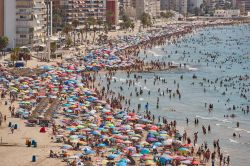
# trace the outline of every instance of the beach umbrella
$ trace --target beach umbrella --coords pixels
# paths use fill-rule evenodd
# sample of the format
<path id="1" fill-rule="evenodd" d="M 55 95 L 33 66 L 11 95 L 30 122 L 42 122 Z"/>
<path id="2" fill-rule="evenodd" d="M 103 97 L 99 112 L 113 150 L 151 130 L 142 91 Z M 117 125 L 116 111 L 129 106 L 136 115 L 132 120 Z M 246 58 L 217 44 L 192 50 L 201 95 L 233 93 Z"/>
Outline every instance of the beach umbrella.
<path id="1" fill-rule="evenodd" d="M 70 145 L 66 145 L 68 144 L 61 146 L 61 149 L 72 149 L 74 148 Z"/>
<path id="2" fill-rule="evenodd" d="M 119 160 L 116 166 L 127 166 L 127 160 L 123 158 L 124 159 Z"/>
<path id="3" fill-rule="evenodd" d="M 139 154 L 135 153 L 137 154 L 132 154 L 132 157 L 141 157 L 142 155 L 143 154 Z"/>
<path id="4" fill-rule="evenodd" d="M 116 141 L 114 142 L 119 143 L 123 143 L 124 141 L 120 139 L 116 139 Z"/>
<path id="5" fill-rule="evenodd" d="M 147 164 L 148 166 L 151 165 L 155 165 L 154 161 L 152 160 L 147 160 L 144 162 L 146 166 Z"/>
<path id="6" fill-rule="evenodd" d="M 155 141 L 154 146 L 162 146 L 162 143 L 160 142 L 156 142 Z"/>
<path id="7" fill-rule="evenodd" d="M 189 160 L 184 160 L 180 162 L 183 164 L 185 164 L 185 166 L 188 165 L 192 164 L 191 163 L 191 161 Z"/>
<path id="8" fill-rule="evenodd" d="M 77 129 L 82 129 L 86 126 L 80 125 L 76 126 Z"/>
<path id="9" fill-rule="evenodd" d="M 140 145 L 145 146 L 145 145 L 149 145 L 149 143 L 145 141 L 140 142 Z"/>
<path id="10" fill-rule="evenodd" d="M 153 158 L 153 156 L 151 155 L 145 155 L 145 154 L 141 156 L 141 159 L 146 160 L 152 160 Z"/>
<path id="11" fill-rule="evenodd" d="M 151 137 L 147 139 L 147 141 L 152 142 L 158 141 L 156 140 L 158 139 Z"/>
<path id="12" fill-rule="evenodd" d="M 201 163 L 198 161 L 192 161 L 191 164 L 194 165 L 199 165 Z"/>
<path id="13" fill-rule="evenodd" d="M 103 143 L 101 143 L 96 146 L 98 147 L 106 147 L 107 145 Z"/>
<path id="14" fill-rule="evenodd" d="M 131 144 L 132 142 L 127 140 L 123 142 L 126 144 Z"/>
<path id="15" fill-rule="evenodd" d="M 110 154 L 106 157 L 110 160 L 112 160 L 119 156 L 120 155 L 114 154 Z"/>
<path id="16" fill-rule="evenodd" d="M 92 131 L 91 134 L 96 135 L 101 135 L 99 131 Z"/>
<path id="17" fill-rule="evenodd" d="M 86 148 L 82 151 L 84 151 L 84 154 L 88 155 L 90 154 L 94 154 L 96 153 L 92 150 L 88 148 Z"/>
<path id="18" fill-rule="evenodd" d="M 79 156 L 75 155 L 67 157 L 67 159 L 79 159 Z"/>
<path id="19" fill-rule="evenodd" d="M 140 153 L 143 154 L 149 154 L 150 152 L 151 151 L 147 148 L 144 148 L 140 150 Z"/>
<path id="20" fill-rule="evenodd" d="M 183 148 L 179 148 L 178 151 L 190 151 L 186 148 L 182 147 Z"/>
<path id="21" fill-rule="evenodd" d="M 71 131 L 75 131 L 76 129 L 77 128 L 70 127 L 65 130 Z"/>
<path id="22" fill-rule="evenodd" d="M 68 138 L 73 139 L 78 139 L 78 135 L 72 135 Z"/>

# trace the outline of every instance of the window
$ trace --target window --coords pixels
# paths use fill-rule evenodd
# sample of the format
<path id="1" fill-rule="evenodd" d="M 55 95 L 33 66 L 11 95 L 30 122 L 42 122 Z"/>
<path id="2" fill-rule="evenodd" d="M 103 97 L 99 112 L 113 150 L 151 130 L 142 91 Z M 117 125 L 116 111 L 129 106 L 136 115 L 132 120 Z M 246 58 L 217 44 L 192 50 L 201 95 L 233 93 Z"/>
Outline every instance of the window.
<path id="1" fill-rule="evenodd" d="M 20 38 L 26 38 L 26 35 L 20 35 Z"/>

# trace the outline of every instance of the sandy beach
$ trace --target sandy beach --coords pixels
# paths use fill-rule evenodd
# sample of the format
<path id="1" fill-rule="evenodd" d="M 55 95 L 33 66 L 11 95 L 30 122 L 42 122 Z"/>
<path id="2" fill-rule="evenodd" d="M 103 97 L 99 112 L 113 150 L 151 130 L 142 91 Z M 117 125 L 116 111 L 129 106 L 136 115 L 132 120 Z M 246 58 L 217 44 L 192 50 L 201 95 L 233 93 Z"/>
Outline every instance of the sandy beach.
<path id="1" fill-rule="evenodd" d="M 0 107 L 1 107 L 0 111 L 2 115 L 7 117 L 7 120 L 2 122 L 0 129 L 0 136 L 1 140 L 0 147 L 0 165 L 7 166 L 28 166 L 33 165 L 42 166 L 47 165 L 55 166 L 53 165 L 62 166 L 67 165 L 67 162 L 62 162 L 63 158 L 50 158 L 50 150 L 59 153 L 64 143 L 55 143 L 55 136 L 54 129 L 51 123 L 46 129 L 46 133 L 40 133 L 41 126 L 37 125 L 34 127 L 27 127 L 24 122 L 28 120 L 26 119 L 12 117 L 8 106 L 14 106 L 16 111 L 19 107 L 19 103 L 23 98 L 20 97 L 11 104 L 10 104 L 9 89 L 5 97 L 1 99 Z M 96 82 L 89 80 L 85 81 L 83 75 L 79 74 L 77 70 L 82 68 L 81 63 L 75 68 L 70 68 L 72 65 L 64 60 L 53 60 L 51 63 L 39 62 L 35 59 L 29 61 L 26 67 L 33 68 L 44 66 L 57 66 L 51 70 L 47 71 L 49 74 L 37 80 L 35 79 L 29 82 L 41 81 L 41 87 L 46 88 L 45 92 L 47 96 L 52 95 L 53 88 L 49 88 L 48 85 L 50 84 L 57 88 L 55 82 L 59 83 L 67 80 L 67 75 L 77 82 L 70 91 L 65 94 L 61 94 L 61 89 L 54 90 L 53 96 L 56 96 L 61 99 L 61 105 L 70 103 L 67 99 L 71 97 L 66 94 L 80 96 L 82 91 L 83 94 L 85 88 L 93 93 L 95 89 L 90 86 Z M 120 107 L 114 108 L 110 107 L 111 103 L 100 104 L 101 102 L 97 104 L 91 101 L 91 105 L 88 111 L 81 113 L 72 108 L 73 113 L 64 113 L 68 108 L 57 110 L 59 118 L 52 122 L 55 126 L 56 134 L 59 135 L 63 133 L 65 138 L 75 134 L 80 131 L 72 129 L 72 133 L 65 129 L 71 126 L 66 123 L 62 125 L 59 121 L 65 120 L 70 121 L 71 118 L 64 116 L 73 114 L 77 116 L 75 120 L 83 117 L 79 115 L 87 114 L 92 110 L 96 110 L 90 122 L 87 118 L 85 123 L 80 123 L 76 126 L 82 125 L 86 128 L 90 128 L 88 123 L 101 125 L 104 121 L 106 126 L 112 122 L 117 128 L 121 126 L 121 121 L 115 118 L 119 111 L 116 110 Z M 131 130 L 135 130 L 135 125 L 142 116 L 136 115 L 131 116 L 135 116 L 135 120 L 123 120 L 131 126 Z M 83 109 L 80 103 L 87 105 L 86 99 L 88 95 L 85 93 L 83 98 L 84 102 L 74 98 L 73 101 L 78 103 L 76 107 Z M 25 145 L 26 139 L 35 140 L 37 143 L 37 147 L 28 147 Z M 140 140 L 146 141 L 149 130 L 145 129 L 140 135 Z M 112 120 L 107 120 L 103 110 L 109 108 L 105 105 L 109 105 L 110 115 Z M 13 134 L 8 126 L 10 122 L 13 124 L 17 124 L 17 128 Z M 215 26 L 219 25 L 217 22 L 216 24 L 204 25 L 194 25 L 195 29 L 210 26 Z M 93 156 L 91 157 L 93 165 L 97 165 L 97 160 L 101 156 Z M 168 132 L 173 132 L 173 138 L 176 133 L 176 126 L 170 125 L 171 126 Z M 95 137 L 91 135 L 92 140 L 84 139 L 85 146 L 88 146 L 88 142 L 95 141 Z M 150 64 L 147 68 L 151 66 L 151 70 L 157 70 L 161 69 L 164 70 L 167 69 L 158 67 L 152 68 L 155 65 Z M 162 127 L 157 127 L 156 131 L 159 132 L 168 127 L 163 125 Z M 121 159 L 129 154 L 129 150 L 117 158 Z M 115 38 L 120 32 L 110 33 L 110 37 Z M 150 41 L 144 41 L 141 47 L 141 50 L 148 42 L 150 46 Z M 178 150 L 173 153 L 171 149 L 171 155 L 181 154 Z M 36 155 L 36 162 L 32 162 L 32 156 Z M 190 160 L 190 163 L 197 160 L 201 163 L 196 157 Z M 136 34 L 139 32 L 136 31 L 129 33 L 131 36 Z M 125 145 L 132 146 L 136 144 L 132 142 Z M 211 165 L 210 162 L 199 164 L 202 165 Z M 227 22 L 220 25 L 234 24 L 231 22 Z M 106 154 L 100 159 L 104 160 L 105 156 L 109 152 L 105 150 Z M 112 135 L 111 129 L 110 131 L 104 135 Z M 147 70 L 139 67 L 137 71 Z M 71 154 L 82 151 L 78 149 Z M 94 97 L 100 97 L 100 94 L 95 94 Z M 156 126 L 151 123 L 145 123 L 145 125 L 149 124 L 152 126 Z M 12 81 L 16 88 L 20 81 L 16 84 Z M 58 132 L 59 129 L 66 130 L 63 132 Z M 189 155 L 191 149 L 191 147 L 187 150 Z M 181 147 L 186 144 L 184 140 Z M 106 148 L 109 150 L 116 146 Z M 56 76 L 54 81 L 51 76 Z M 83 86 L 78 85 L 82 81 Z M 139 163 L 139 159 L 136 159 L 136 163 Z M 63 80 L 57 79 L 62 76 Z M 36 101 L 34 98 L 29 101 Z M 68 84 L 63 84 L 66 86 L 71 86 Z M 163 147 L 158 148 L 162 151 Z M 59 67 L 56 65 L 60 64 L 62 65 Z M 165 41 L 166 38 L 160 39 Z M 97 106 L 103 107 L 98 109 Z M 123 54 L 127 54 L 126 50 Z M 138 64 L 142 65 L 142 61 Z M 107 72 L 103 72 L 103 74 L 107 74 Z M 148 119 L 152 119 L 151 115 Z M 195 151 L 197 151 L 197 147 L 195 147 Z M 186 152 L 183 156 L 187 156 Z M 153 161 L 151 157 L 149 161 Z M 7 100 L 7 105 L 4 104 Z M 157 41 L 156 43 L 152 45 L 157 45 Z M 104 94 L 103 96 L 102 96 L 105 101 Z M 34 110 L 35 106 L 31 108 Z M 91 131 L 95 129 L 94 126 Z M 150 152 L 152 155 L 152 148 Z M 87 132 L 84 136 L 88 135 Z M 97 151 L 98 148 L 94 150 Z"/>

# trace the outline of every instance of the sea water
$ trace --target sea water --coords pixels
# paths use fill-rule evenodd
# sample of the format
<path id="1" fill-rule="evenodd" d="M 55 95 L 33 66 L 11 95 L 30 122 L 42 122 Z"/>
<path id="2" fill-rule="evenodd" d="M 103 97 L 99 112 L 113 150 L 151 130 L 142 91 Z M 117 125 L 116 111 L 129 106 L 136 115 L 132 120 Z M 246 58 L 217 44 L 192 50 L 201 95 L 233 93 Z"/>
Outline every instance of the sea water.
<path id="1" fill-rule="evenodd" d="M 142 106 L 141 112 L 145 111 L 144 106 L 148 101 L 149 109 L 156 117 L 157 122 L 159 116 L 166 117 L 168 121 L 177 120 L 177 125 L 182 133 L 185 129 L 193 141 L 193 133 L 199 131 L 199 144 L 207 142 L 211 151 L 213 151 L 212 141 L 219 139 L 222 152 L 224 156 L 230 155 L 231 159 L 231 165 L 236 166 L 250 166 L 250 114 L 244 114 L 241 109 L 250 106 L 250 79 L 239 82 L 239 75 L 246 75 L 250 76 L 250 25 L 239 25 L 233 26 L 210 27 L 202 29 L 178 39 L 175 44 L 169 44 L 160 47 L 158 46 L 146 51 L 147 57 L 144 61 L 156 60 L 181 64 L 183 68 L 179 70 L 142 73 L 133 73 L 142 76 L 142 79 L 134 84 L 139 90 L 140 86 L 144 91 L 143 95 L 136 97 L 134 87 L 130 87 L 125 83 L 127 78 L 126 73 L 119 73 L 114 76 L 111 86 L 112 90 L 118 92 L 131 99 L 131 104 L 130 109 L 134 108 L 136 110 L 139 102 Z M 169 98 L 169 94 L 165 93 L 165 96 L 159 96 L 158 87 L 162 90 L 171 89 L 175 91 L 178 83 L 181 94 L 180 100 L 178 96 Z M 155 75 L 159 76 L 163 79 L 166 79 L 167 83 L 159 83 L 153 84 Z M 206 127 L 210 124 L 212 133 L 202 134 L 202 125 Z M 240 97 L 242 87 L 249 91 L 244 92 L 247 99 Z M 199 118 L 199 126 L 194 126 L 194 118 Z M 214 108 L 210 113 L 208 110 L 208 104 L 213 104 Z M 142 58 L 146 57 L 144 50 L 138 55 Z M 160 99 L 159 108 L 156 108 L 157 96 Z M 230 115 L 235 114 L 235 118 L 225 117 L 223 115 Z M 234 76 L 233 80 L 227 82 L 224 80 Z M 237 106 L 235 110 L 230 109 L 233 105 Z M 240 125 L 239 128 L 235 127 L 238 121 Z M 197 79 L 193 79 L 193 75 L 197 75 Z M 238 137 L 233 137 L 234 131 Z M 120 85 L 124 90 L 120 92 Z M 222 86 L 220 86 L 220 81 L 223 81 Z M 149 90 L 152 95 L 147 95 Z M 134 94 L 130 98 L 130 92 Z M 186 118 L 190 120 L 186 124 Z M 132 73 L 130 79 L 134 78 Z M 143 79 L 147 80 L 146 85 Z M 187 65 L 184 69 L 184 63 Z M 240 139 L 237 134 L 241 135 Z M 183 75 L 183 79 L 179 78 Z M 204 106 L 207 102 L 207 107 Z"/>

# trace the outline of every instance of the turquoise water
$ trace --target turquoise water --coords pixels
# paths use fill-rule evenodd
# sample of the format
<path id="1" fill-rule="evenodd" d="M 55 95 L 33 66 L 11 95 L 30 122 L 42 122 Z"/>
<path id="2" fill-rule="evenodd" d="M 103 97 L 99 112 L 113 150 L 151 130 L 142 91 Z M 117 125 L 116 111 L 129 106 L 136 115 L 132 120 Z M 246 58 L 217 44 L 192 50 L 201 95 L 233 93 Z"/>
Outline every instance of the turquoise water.
<path id="1" fill-rule="evenodd" d="M 146 61 L 155 60 L 170 62 L 181 64 L 186 63 L 186 67 L 182 66 L 182 69 L 177 71 L 166 71 L 151 73 L 135 73 L 143 78 L 136 81 L 132 75 L 128 78 L 135 81 L 135 86 L 129 87 L 126 83 L 127 76 L 124 72 L 115 75 L 111 84 L 111 89 L 131 99 L 131 104 L 130 109 L 135 108 L 136 111 L 138 102 L 142 105 L 141 114 L 144 110 L 144 105 L 148 102 L 150 111 L 157 116 L 165 117 L 169 120 L 177 120 L 177 125 L 181 131 L 186 130 L 193 141 L 193 132 L 198 131 L 200 143 L 207 141 L 211 150 L 213 150 L 212 143 L 214 139 L 220 139 L 221 150 L 224 156 L 230 155 L 231 159 L 231 165 L 244 166 L 248 166 L 250 163 L 249 152 L 250 154 L 250 114 L 245 113 L 241 110 L 250 105 L 250 79 L 239 80 L 240 76 L 246 75 L 250 76 L 250 25 L 241 25 L 239 26 L 231 26 L 211 28 L 206 28 L 178 39 L 176 44 L 168 44 L 164 46 L 157 46 L 150 50 L 146 51 L 147 56 Z M 181 94 L 181 98 L 170 96 L 166 92 L 164 97 L 158 93 L 158 89 L 163 90 L 170 89 L 176 91 L 178 84 Z M 211 124 L 211 133 L 204 135 L 202 133 L 202 124 L 206 127 Z M 143 89 L 143 96 L 135 97 L 135 87 Z M 163 79 L 166 79 L 167 83 L 163 83 L 159 80 L 154 86 L 154 79 L 155 75 L 159 76 Z M 213 111 L 209 112 L 208 105 L 205 109 L 205 103 L 214 105 Z M 195 117 L 199 118 L 199 125 L 195 127 L 194 122 Z M 224 117 L 224 115 L 230 115 L 235 114 L 236 118 Z M 234 132 L 241 135 L 241 138 L 232 136 Z M 157 97 L 159 97 L 159 109 L 156 108 Z M 143 50 L 139 57 L 146 58 Z M 235 128 L 238 121 L 240 125 L 239 128 Z M 186 118 L 189 118 L 189 124 L 186 123 Z M 193 79 L 194 73 L 198 79 Z M 124 90 L 120 92 L 120 85 Z M 246 96 L 241 98 L 241 93 Z M 130 98 L 130 92 L 134 94 Z M 224 80 L 231 78 L 228 82 Z M 236 109 L 232 110 L 234 104 Z M 102 75 L 101 80 L 105 81 Z M 147 80 L 146 85 L 143 79 Z M 151 94 L 147 95 L 150 89 Z M 183 75 L 183 79 L 179 78 Z"/>

